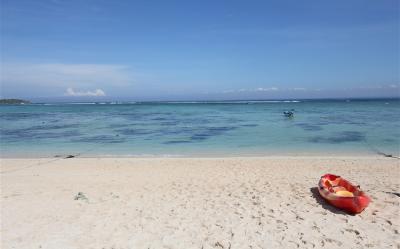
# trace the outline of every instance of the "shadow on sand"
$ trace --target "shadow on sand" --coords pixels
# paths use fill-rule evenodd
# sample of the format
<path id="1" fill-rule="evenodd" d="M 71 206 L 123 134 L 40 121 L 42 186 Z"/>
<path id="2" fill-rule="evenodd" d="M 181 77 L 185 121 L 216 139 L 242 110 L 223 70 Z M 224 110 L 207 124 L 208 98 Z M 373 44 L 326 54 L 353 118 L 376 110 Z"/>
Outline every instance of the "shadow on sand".
<path id="1" fill-rule="evenodd" d="M 333 213 L 338 214 L 344 215 L 348 215 L 352 216 L 352 215 L 345 212 L 341 210 L 336 208 L 328 203 L 325 199 L 323 199 L 319 193 L 318 189 L 317 187 L 313 187 L 309 189 L 311 190 L 312 196 L 324 209 L 328 210 Z"/>

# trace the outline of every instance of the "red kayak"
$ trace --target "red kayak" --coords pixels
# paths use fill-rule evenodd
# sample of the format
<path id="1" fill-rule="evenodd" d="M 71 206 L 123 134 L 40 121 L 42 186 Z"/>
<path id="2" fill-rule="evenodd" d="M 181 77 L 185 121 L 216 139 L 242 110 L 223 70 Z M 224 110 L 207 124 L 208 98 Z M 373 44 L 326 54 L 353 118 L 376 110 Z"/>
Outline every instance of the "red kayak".
<path id="1" fill-rule="evenodd" d="M 327 174 L 322 176 L 319 182 L 318 186 L 320 195 L 325 199 L 332 205 L 349 213 L 354 214 L 362 212 L 366 208 L 370 202 L 370 198 L 362 191 L 360 190 L 359 186 L 356 186 L 339 176 L 331 174 Z"/>

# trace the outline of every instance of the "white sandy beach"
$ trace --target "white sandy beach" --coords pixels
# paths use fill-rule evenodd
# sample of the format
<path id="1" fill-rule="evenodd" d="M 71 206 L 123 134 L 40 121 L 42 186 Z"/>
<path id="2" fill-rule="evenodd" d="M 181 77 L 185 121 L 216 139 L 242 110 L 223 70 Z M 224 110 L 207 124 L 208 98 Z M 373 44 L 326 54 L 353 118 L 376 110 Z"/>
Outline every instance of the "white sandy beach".
<path id="1" fill-rule="evenodd" d="M 265 248 L 400 248 L 400 197 L 396 195 L 400 188 L 399 160 L 381 157 L 268 157 L 262 158 L 136 158 L 1 159 L 1 249 L 19 248 L 67 249 L 78 248 L 92 249 L 155 248 L 222 248 L 226 249 Z M 361 186 L 372 198 L 372 204 L 362 213 L 353 217 L 325 204 L 318 195 L 316 187 L 320 176 L 328 172 L 340 175 Z"/>

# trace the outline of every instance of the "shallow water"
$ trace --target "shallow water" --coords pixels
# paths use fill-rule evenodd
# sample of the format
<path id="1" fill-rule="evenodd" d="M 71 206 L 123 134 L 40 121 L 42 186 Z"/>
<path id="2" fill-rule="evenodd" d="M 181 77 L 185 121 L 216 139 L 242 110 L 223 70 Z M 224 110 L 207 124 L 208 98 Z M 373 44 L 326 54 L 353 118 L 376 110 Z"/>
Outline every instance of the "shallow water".
<path id="1" fill-rule="evenodd" d="M 289 101 L 187 102 L 153 103 L 136 103 L 118 104 L 114 103 L 90 104 L 86 103 L 42 104 L 11 106 L 0 106 L 0 132 L 2 157 L 36 157 L 75 154 L 83 156 L 114 156 L 226 156 L 306 154 L 373 154 L 378 151 L 399 155 L 400 121 L 400 99 L 382 99 L 377 100 L 311 100 Z M 293 109 L 295 113 L 293 118 L 286 118 L 282 112 Z"/>

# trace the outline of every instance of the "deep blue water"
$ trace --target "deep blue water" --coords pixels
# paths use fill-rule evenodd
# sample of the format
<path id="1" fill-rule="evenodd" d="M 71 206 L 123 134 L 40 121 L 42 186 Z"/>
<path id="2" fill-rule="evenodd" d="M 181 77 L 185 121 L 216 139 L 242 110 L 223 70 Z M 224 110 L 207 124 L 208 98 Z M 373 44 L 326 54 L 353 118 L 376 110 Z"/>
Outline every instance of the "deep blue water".
<path id="1" fill-rule="evenodd" d="M 76 154 L 83 156 L 110 156 L 115 155 L 132 156 L 225 156 L 308 154 L 373 154 L 378 151 L 399 155 L 400 131 L 400 99 L 382 99 L 377 100 L 315 100 L 250 102 L 246 101 L 230 102 L 189 102 L 113 104 L 109 103 L 95 104 L 79 103 L 16 105 L 12 106 L 6 105 L 0 106 L 0 132 L 2 157 L 35 157 Z M 294 109 L 294 118 L 286 118 L 282 112 Z"/>

